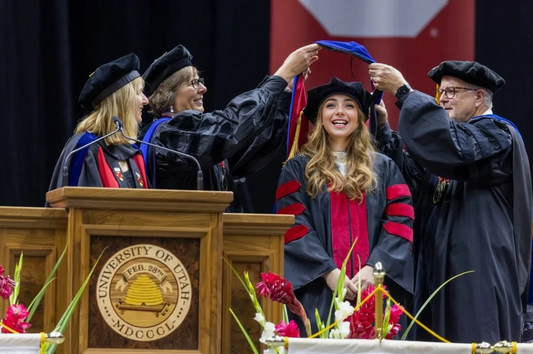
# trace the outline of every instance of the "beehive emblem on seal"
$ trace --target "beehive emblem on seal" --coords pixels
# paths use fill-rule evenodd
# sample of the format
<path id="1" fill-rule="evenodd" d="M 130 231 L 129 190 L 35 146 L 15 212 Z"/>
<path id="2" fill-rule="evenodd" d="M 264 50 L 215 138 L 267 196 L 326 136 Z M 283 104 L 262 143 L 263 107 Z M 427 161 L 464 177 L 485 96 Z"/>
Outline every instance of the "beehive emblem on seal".
<path id="1" fill-rule="evenodd" d="M 140 341 L 153 341 L 167 336 L 179 327 L 188 313 L 191 303 L 191 281 L 186 269 L 179 259 L 166 249 L 151 244 L 141 244 L 124 248 L 111 256 L 100 272 L 97 283 L 97 300 L 100 313 L 111 328 L 121 335 L 130 339 Z"/>

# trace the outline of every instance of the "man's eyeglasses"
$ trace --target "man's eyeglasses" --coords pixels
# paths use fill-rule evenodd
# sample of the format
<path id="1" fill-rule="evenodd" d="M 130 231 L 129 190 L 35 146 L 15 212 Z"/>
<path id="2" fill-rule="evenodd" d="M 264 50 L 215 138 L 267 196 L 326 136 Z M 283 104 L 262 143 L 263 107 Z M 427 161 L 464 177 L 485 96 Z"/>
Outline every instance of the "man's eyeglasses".
<path id="1" fill-rule="evenodd" d="M 475 91 L 478 89 L 474 89 L 465 87 L 457 87 L 451 86 L 444 89 L 437 89 L 436 91 L 441 97 L 443 94 L 449 99 L 451 99 L 455 97 L 457 90 L 462 90 Z"/>
<path id="2" fill-rule="evenodd" d="M 196 90 L 198 90 L 200 88 L 200 84 L 203 85 L 204 85 L 204 78 L 197 78 L 199 79 L 194 79 L 190 81 L 190 86 L 191 86 Z"/>

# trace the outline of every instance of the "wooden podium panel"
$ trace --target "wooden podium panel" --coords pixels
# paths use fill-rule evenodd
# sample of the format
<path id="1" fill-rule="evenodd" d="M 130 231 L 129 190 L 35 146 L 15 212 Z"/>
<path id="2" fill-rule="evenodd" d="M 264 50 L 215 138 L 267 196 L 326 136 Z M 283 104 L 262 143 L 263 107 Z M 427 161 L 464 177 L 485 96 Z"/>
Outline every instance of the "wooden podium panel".
<path id="1" fill-rule="evenodd" d="M 41 287 L 68 241 L 69 249 L 56 277 L 33 319 L 30 332 L 51 331 L 68 305 L 101 252 L 105 251 L 65 334 L 66 342 L 58 347 L 57 354 L 108 353 L 114 354 L 161 353 L 166 354 L 181 353 L 249 353 L 248 344 L 227 310 L 232 307 L 257 343 L 260 332 L 252 305 L 241 285 L 222 260 L 222 253 L 241 274 L 247 269 L 254 284 L 259 281 L 261 272 L 272 271 L 283 274 L 283 235 L 293 222 L 293 217 L 280 215 L 221 214 L 232 199 L 232 193 L 118 189 L 82 188 L 75 187 L 48 192 L 47 199 L 54 208 L 20 208 L 0 207 L 0 262 L 11 276 L 21 251 L 24 255 L 20 301 L 28 306 Z M 132 300 L 140 294 L 152 299 L 154 284 L 161 290 L 163 304 L 137 304 L 125 301 L 128 294 Z M 280 320 L 280 307 L 262 300 L 263 308 L 268 319 L 276 323 Z M 132 313 L 143 313 L 137 327 L 149 329 L 137 333 L 129 323 Z M 179 286 L 182 302 L 171 300 Z M 161 321 L 170 314 L 175 314 L 173 324 Z M 5 313 L 7 302 L 0 302 L 0 313 Z M 136 335 L 150 337 L 145 340 L 134 339 Z M 108 322 L 111 314 L 117 322 Z M 134 289 L 130 295 L 127 289 Z"/>
<path id="2" fill-rule="evenodd" d="M 67 353 L 196 353 L 220 353 L 221 332 L 220 323 L 222 292 L 222 213 L 232 199 L 232 193 L 222 192 L 84 188 L 64 188 L 47 193 L 47 199 L 51 205 L 68 208 L 67 236 L 72 247 L 69 253 L 69 271 L 72 275 L 71 294 L 78 288 L 101 252 L 105 251 L 90 282 L 89 292 L 84 296 L 70 326 L 70 333 L 64 346 Z"/>
<path id="3" fill-rule="evenodd" d="M 271 271 L 283 276 L 284 238 L 285 231 L 294 223 L 294 215 L 244 214 L 224 214 L 223 221 L 224 228 L 223 255 L 232 265 L 242 278 L 245 270 L 247 271 L 253 284 L 255 284 L 261 280 L 260 273 Z M 223 279 L 222 330 L 222 353 L 232 354 L 251 353 L 249 345 L 237 324 L 230 314 L 229 307 L 233 310 L 255 343 L 258 348 L 261 334 L 261 327 L 254 319 L 255 311 L 248 295 L 239 281 L 228 266 L 224 265 Z M 269 300 L 261 299 L 261 305 L 267 320 L 276 323 L 280 323 L 282 307 L 278 303 L 273 303 Z"/>
<path id="4" fill-rule="evenodd" d="M 65 246 L 67 218 L 67 212 L 63 209 L 0 207 L 0 263 L 5 268 L 6 274 L 13 276 L 16 264 L 22 251 L 24 257 L 21 278 L 23 286 L 19 295 L 19 301 L 27 306 L 39 292 Z M 60 291 L 55 290 L 67 287 L 68 281 L 66 271 L 62 271 L 58 275 L 54 286 L 50 286 L 48 291 L 33 317 L 31 322 L 33 326 L 27 331 L 34 333 L 53 330 L 56 323 L 66 306 L 66 295 Z M 0 301 L 0 317 L 6 313 L 8 301 Z"/>

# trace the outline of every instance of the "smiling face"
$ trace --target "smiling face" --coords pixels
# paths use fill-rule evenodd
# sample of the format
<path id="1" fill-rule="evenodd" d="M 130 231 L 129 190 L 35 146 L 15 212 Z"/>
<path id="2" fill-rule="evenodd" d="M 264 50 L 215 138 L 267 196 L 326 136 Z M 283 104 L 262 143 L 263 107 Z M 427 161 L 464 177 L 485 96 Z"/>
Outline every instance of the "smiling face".
<path id="1" fill-rule="evenodd" d="M 196 69 L 194 69 L 194 73 L 189 81 L 188 81 L 181 86 L 176 93 L 174 105 L 173 105 L 175 112 L 179 112 L 187 110 L 193 110 L 201 112 L 204 112 L 203 101 L 203 94 L 207 92 L 207 87 L 203 84 L 198 81 L 199 77 L 198 73 Z"/>
<path id="2" fill-rule="evenodd" d="M 338 143 L 347 143 L 351 134 L 354 132 L 358 125 L 359 115 L 359 109 L 358 105 L 354 99 L 346 95 L 340 94 L 329 96 L 322 105 L 322 125 L 328 134 L 330 141 L 334 141 Z"/>
<path id="3" fill-rule="evenodd" d="M 451 99 L 444 92 L 440 98 L 440 105 L 446 110 L 449 115 L 449 118 L 459 123 L 464 123 L 474 116 L 481 113 L 485 109 L 485 105 L 483 104 L 484 94 L 482 90 L 476 89 L 470 89 L 471 85 L 460 79 L 449 76 L 443 76 L 440 85 L 440 89 L 443 90 L 454 88 L 455 93 Z"/>

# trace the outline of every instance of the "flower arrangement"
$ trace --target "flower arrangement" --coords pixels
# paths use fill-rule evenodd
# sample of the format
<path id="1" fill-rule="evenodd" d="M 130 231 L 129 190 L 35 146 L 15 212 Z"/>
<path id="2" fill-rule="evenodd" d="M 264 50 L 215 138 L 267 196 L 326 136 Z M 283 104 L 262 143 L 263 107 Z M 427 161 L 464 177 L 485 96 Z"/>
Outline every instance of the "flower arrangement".
<path id="1" fill-rule="evenodd" d="M 267 274 L 261 273 L 261 281 L 255 287 L 251 282 L 247 272 L 244 273 L 244 281 L 232 267 L 234 273 L 240 281 L 250 297 L 256 313 L 254 318 L 262 328 L 261 343 L 266 344 L 266 340 L 275 336 L 290 337 L 298 337 L 302 335 L 298 326 L 294 320 L 288 320 L 287 310 L 301 318 L 304 324 L 307 337 L 313 337 L 337 339 L 355 338 L 362 339 L 372 339 L 378 337 L 374 328 L 375 310 L 375 294 L 379 289 L 370 286 L 364 290 L 359 287 L 358 297 L 355 303 L 343 300 L 345 295 L 344 282 L 338 281 L 336 290 L 334 291 L 330 314 L 326 322 L 322 322 L 317 310 L 315 314 L 318 331 L 315 335 L 311 333 L 311 326 L 307 315 L 302 305 L 295 296 L 291 283 L 278 275 L 271 272 Z M 384 313 L 382 332 L 379 337 L 390 339 L 396 336 L 401 328 L 399 321 L 404 309 L 398 304 L 391 305 L 387 300 Z M 278 324 L 268 322 L 258 300 L 261 296 L 284 305 L 283 320 Z M 258 354 L 258 350 L 234 312 L 230 309 L 231 314 L 241 329 L 254 353 Z M 265 350 L 263 354 L 282 354 L 286 351 L 282 346 Z M 341 275 L 338 279 L 344 279 L 346 261 L 341 270 Z M 331 313 L 333 309 L 335 322 L 330 324 Z M 382 292 L 383 299 L 387 295 Z"/>
<path id="2" fill-rule="evenodd" d="M 20 290 L 21 281 L 20 276 L 23 263 L 23 254 L 21 253 L 19 261 L 16 266 L 13 278 L 8 275 L 4 276 L 4 269 L 0 264 L 0 297 L 5 300 L 9 300 L 9 306 L 4 317 L 0 322 L 0 333 L 25 333 L 27 329 L 31 327 L 31 319 L 45 294 L 48 287 L 55 280 L 54 276 L 67 251 L 68 245 L 67 245 L 61 255 L 45 282 L 43 287 L 27 308 L 17 300 Z M 102 252 L 80 288 L 67 308 L 53 331 L 63 334 L 74 311 L 83 293 L 89 282 L 91 276 L 103 253 Z M 44 343 L 42 348 L 44 354 L 54 354 L 57 348 L 57 344 Z"/>

